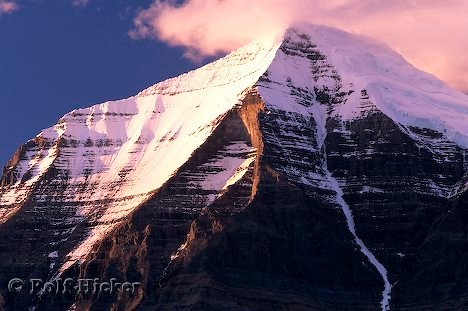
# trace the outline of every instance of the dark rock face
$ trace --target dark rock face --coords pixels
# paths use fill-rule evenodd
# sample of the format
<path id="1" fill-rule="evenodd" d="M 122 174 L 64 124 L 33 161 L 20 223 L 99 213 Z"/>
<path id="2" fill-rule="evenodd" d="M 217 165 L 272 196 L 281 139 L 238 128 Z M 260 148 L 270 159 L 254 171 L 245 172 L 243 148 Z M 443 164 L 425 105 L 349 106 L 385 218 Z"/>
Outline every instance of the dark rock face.
<path id="1" fill-rule="evenodd" d="M 398 285 L 395 289 L 395 308 L 403 310 L 466 310 L 468 306 L 468 270 L 466 266 L 468 250 L 468 191 L 450 200 L 447 211 L 437 218 L 428 231 L 427 237 L 417 250 L 414 255 L 406 259 L 400 276 Z"/>
<path id="2" fill-rule="evenodd" d="M 135 292 L 90 293 L 79 295 L 72 293 L 11 293 L 6 285 L 11 278 L 52 280 L 58 273 L 57 267 L 68 262 L 67 254 L 77 248 L 115 198 L 85 203 L 100 206 L 90 218 L 77 217 L 76 212 L 83 202 L 72 202 L 61 196 L 70 186 L 62 158 L 58 157 L 29 192 L 27 200 L 11 209 L 15 211 L 0 227 L 0 309 L 19 310 L 34 307 L 38 310 L 380 310 L 384 281 L 381 274 L 361 249 L 351 231 L 338 197 L 342 197 L 353 214 L 356 234 L 385 268 L 392 286 L 390 310 L 468 310 L 468 195 L 467 152 L 436 131 L 399 124 L 381 112 L 369 97 L 368 92 L 343 82 L 338 72 L 308 36 L 297 34 L 283 41 L 277 56 L 305 61 L 314 85 L 298 87 L 291 77 L 279 77 L 267 71 L 254 86 L 245 91 L 241 102 L 219 119 L 215 130 L 167 182 L 127 216 L 115 221 L 113 229 L 101 237 L 85 257 L 59 272 L 60 278 L 109 280 L 114 278 L 122 282 L 139 282 Z M 19 149 L 4 171 L 0 186 L 9 187 L 17 180 L 20 160 L 39 155 L 44 157 L 41 151 L 54 146 L 51 140 L 34 140 Z M 206 181 L 214 182 L 221 171 L 218 162 L 226 158 L 246 163 L 245 173 L 220 190 L 205 186 Z M 359 107 L 364 113 L 351 121 L 344 120 L 334 112 L 353 95 L 359 95 Z M 75 145 L 82 145 L 87 155 L 96 141 L 91 140 L 78 142 L 62 139 L 55 143 L 61 155 L 71 153 Z M 264 89 L 278 91 L 278 98 L 262 98 Z M 127 168 L 113 185 L 116 189 L 132 168 Z M 101 142 L 104 147 L 121 147 L 122 142 Z M 91 186 L 84 183 L 77 191 L 85 192 Z M 89 155 L 84 166 L 90 165 L 94 158 Z M 339 189 L 332 187 L 334 179 Z"/>
<path id="3" fill-rule="evenodd" d="M 442 160 L 428 150 L 423 148 L 401 130 L 385 115 L 378 113 L 349 125 L 346 136 L 337 131 L 329 136 L 328 151 L 329 166 L 346 184 L 345 190 L 346 200 L 353 210 L 359 231 L 374 238 L 367 243 L 377 252 L 385 250 L 384 256 L 398 259 L 397 253 L 411 254 L 424 240 L 434 220 L 451 208 L 447 196 L 450 190 L 463 176 L 463 154 L 461 149 L 451 144 L 447 150 L 447 158 Z M 332 131 L 335 125 L 330 125 Z"/>

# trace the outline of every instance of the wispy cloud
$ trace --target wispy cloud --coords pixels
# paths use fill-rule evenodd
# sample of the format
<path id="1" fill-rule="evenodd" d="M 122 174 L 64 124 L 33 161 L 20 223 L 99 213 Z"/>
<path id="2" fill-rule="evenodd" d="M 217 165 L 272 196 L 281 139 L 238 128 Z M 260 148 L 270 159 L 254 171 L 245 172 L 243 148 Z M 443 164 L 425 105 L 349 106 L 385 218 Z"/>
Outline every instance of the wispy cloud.
<path id="1" fill-rule="evenodd" d="M 72 0 L 72 5 L 74 5 L 76 7 L 83 7 L 87 5 L 89 1 L 90 0 Z"/>
<path id="2" fill-rule="evenodd" d="M 0 0 L 0 16 L 4 14 L 9 14 L 18 9 L 19 7 L 17 3 L 13 1 L 4 0 Z"/>
<path id="3" fill-rule="evenodd" d="M 0 15 L 10 14 L 18 10 L 20 6 L 19 5 L 17 1 L 13 0 L 0 0 Z M 82 7 L 86 6 L 89 2 L 89 0 L 71 0 L 71 4 L 76 7 Z"/>
<path id="4" fill-rule="evenodd" d="M 417 66 L 435 74 L 460 89 L 468 90 L 468 37 L 466 33 L 468 22 L 466 15 L 468 11 L 468 1 L 464 0 L 316 0 L 187 0 L 183 2 L 172 0 L 164 1 L 156 0 L 149 8 L 140 11 L 134 20 L 135 28 L 131 33 L 134 38 L 149 37 L 157 38 L 173 45 L 187 47 L 187 56 L 212 55 L 220 51 L 229 51 L 260 35 L 273 31 L 280 31 L 293 23 L 303 21 L 334 26 L 350 31 L 375 37 L 385 42 L 401 53 L 411 62 Z"/>

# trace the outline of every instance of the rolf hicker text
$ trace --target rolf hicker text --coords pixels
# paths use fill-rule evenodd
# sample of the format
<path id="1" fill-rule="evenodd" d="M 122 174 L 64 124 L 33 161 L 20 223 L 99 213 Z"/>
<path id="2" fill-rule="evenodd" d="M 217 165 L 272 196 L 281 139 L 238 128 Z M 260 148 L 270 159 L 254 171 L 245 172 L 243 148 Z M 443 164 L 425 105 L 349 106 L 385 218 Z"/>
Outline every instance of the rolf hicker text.
<path id="1" fill-rule="evenodd" d="M 115 277 L 104 281 L 97 278 L 89 279 L 58 278 L 48 281 L 44 281 L 41 279 L 35 279 L 25 280 L 18 278 L 14 278 L 9 281 L 8 288 L 11 293 L 19 293 L 25 291 L 32 295 L 63 294 L 83 295 L 84 296 L 96 294 L 112 294 L 116 292 L 123 292 L 132 295 L 136 293 L 141 286 L 141 282 L 119 282 Z"/>

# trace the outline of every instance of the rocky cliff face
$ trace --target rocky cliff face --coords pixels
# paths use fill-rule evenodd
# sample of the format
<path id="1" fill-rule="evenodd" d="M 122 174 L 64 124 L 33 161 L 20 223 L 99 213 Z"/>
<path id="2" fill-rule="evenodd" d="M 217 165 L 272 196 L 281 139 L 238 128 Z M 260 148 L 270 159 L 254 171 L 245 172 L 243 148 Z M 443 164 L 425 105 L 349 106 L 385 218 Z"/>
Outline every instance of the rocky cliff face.
<path id="1" fill-rule="evenodd" d="M 3 171 L 0 194 L 0 303 L 4 309 L 73 310 L 380 310 L 461 310 L 468 307 L 468 276 L 465 262 L 468 246 L 468 191 L 468 97 L 406 63 L 398 54 L 371 40 L 324 27 L 300 25 L 280 36 L 258 40 L 216 62 L 182 76 L 158 84 L 129 99 L 107 103 L 72 112 L 20 148 Z M 128 281 L 142 283 L 133 293 L 115 291 L 82 293 L 12 292 L 5 286 L 12 278 L 53 280 L 69 278 Z"/>

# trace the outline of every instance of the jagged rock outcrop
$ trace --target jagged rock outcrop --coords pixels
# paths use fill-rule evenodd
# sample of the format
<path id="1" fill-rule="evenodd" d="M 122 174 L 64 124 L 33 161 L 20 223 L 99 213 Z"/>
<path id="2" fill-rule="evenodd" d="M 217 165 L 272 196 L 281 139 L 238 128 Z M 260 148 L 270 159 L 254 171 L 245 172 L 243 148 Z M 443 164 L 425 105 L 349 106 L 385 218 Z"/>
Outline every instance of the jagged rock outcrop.
<path id="1" fill-rule="evenodd" d="M 4 170 L 0 189 L 0 302 L 5 309 L 84 310 L 389 310 L 463 310 L 468 304 L 468 279 L 466 269 L 467 239 L 468 97 L 409 65 L 398 54 L 371 40 L 325 27 L 300 25 L 279 36 L 260 39 L 205 67 L 158 84 L 129 99 L 73 111 L 20 148 Z M 5 285 L 11 278 L 52 280 L 68 278 L 141 282 L 136 292 L 86 293 L 10 292 Z"/>

